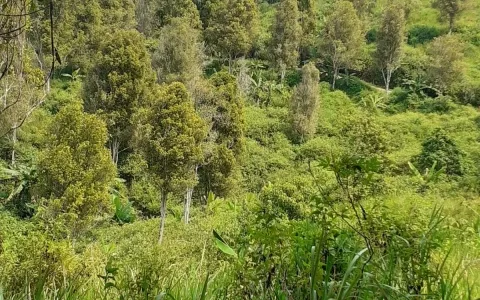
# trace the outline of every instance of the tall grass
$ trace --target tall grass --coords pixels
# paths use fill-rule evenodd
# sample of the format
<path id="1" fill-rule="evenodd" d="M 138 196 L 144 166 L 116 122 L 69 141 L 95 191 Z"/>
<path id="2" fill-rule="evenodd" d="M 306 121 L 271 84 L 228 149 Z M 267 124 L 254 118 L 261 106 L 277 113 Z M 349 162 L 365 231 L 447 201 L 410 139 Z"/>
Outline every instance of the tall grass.
<path id="1" fill-rule="evenodd" d="M 116 256 L 111 256 L 103 269 L 98 269 L 98 274 L 76 274 L 54 279 L 46 273 L 33 280 L 25 281 L 21 288 L 0 287 L 0 300 L 98 299 L 308 299 L 312 300 L 329 299 L 440 299 L 448 300 L 465 299 L 477 299 L 475 279 L 477 261 L 465 258 L 455 249 L 442 244 L 442 237 L 445 233 L 443 210 L 435 207 L 424 230 L 419 234 L 400 232 L 390 238 L 386 244 L 375 249 L 375 255 L 370 260 L 367 248 L 363 248 L 354 240 L 348 243 L 338 242 L 339 235 L 332 236 L 331 227 L 316 223 L 322 229 L 309 251 L 293 251 L 291 258 L 286 257 L 273 267 L 278 274 L 271 277 L 271 283 L 267 286 L 261 284 L 245 293 L 241 286 L 243 280 L 237 280 L 247 272 L 257 271 L 244 269 L 249 263 L 249 258 L 238 249 L 230 248 L 222 238 L 217 253 L 211 253 L 205 257 L 220 259 L 221 263 L 212 264 L 205 258 L 186 270 L 174 265 L 168 268 L 160 268 L 150 261 L 133 265 L 124 263 Z M 352 234 L 344 239 L 352 240 Z"/>
<path id="2" fill-rule="evenodd" d="M 298 289 L 294 294 L 293 289 L 286 289 L 280 281 L 272 284 L 273 290 L 264 290 L 260 295 L 250 295 L 250 299 L 308 299 L 312 300 L 327 299 L 405 299 L 409 298 L 424 299 L 474 299 L 474 286 L 465 279 L 465 269 L 461 261 L 453 268 L 446 268 L 447 255 L 435 271 L 436 275 L 431 278 L 437 278 L 436 286 L 431 286 L 429 292 L 415 293 L 409 292 L 403 287 L 401 282 L 389 285 L 383 282 L 386 277 L 401 276 L 394 260 L 383 261 L 384 265 L 377 265 L 373 263 L 367 266 L 368 271 L 362 271 L 362 261 L 368 249 L 362 249 L 349 261 L 347 269 L 341 274 L 336 274 L 335 267 L 337 259 L 331 255 L 325 257 L 319 247 L 314 246 L 312 256 L 315 262 L 310 275 L 309 285 L 308 289 Z M 0 290 L 0 300 L 35 299 L 33 300 L 76 299 L 92 300 L 97 299 L 228 299 L 238 299 L 237 295 L 231 291 L 237 289 L 229 271 L 224 270 L 213 275 L 193 273 L 178 277 L 174 275 L 159 276 L 146 270 L 135 270 L 121 269 L 116 277 L 112 277 L 111 285 L 107 284 L 103 285 L 99 284 L 103 279 L 97 278 L 65 278 L 64 282 L 58 286 L 46 284 L 45 280 L 41 279 L 34 283 L 26 284 L 23 292 L 13 294 Z M 463 280 L 467 285 L 460 285 Z"/>

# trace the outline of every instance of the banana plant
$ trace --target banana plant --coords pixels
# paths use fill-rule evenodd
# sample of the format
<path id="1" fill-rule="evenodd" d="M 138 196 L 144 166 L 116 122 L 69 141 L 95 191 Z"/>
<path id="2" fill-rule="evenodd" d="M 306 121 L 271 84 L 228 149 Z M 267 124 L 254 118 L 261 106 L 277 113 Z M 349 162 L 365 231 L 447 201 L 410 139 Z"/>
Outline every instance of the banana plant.
<path id="1" fill-rule="evenodd" d="M 126 200 L 122 201 L 121 197 L 118 195 L 112 195 L 112 201 L 115 208 L 115 212 L 114 219 L 115 220 L 121 225 L 128 223 L 132 223 L 135 219 L 135 215 L 134 210 L 130 201 Z"/>
<path id="2" fill-rule="evenodd" d="M 73 81 L 77 81 L 77 79 L 78 79 L 86 76 L 82 75 L 79 74 L 80 70 L 81 69 L 77 69 L 73 71 L 72 74 L 64 73 L 60 74 L 64 77 L 67 77 L 71 79 Z"/>
<path id="3" fill-rule="evenodd" d="M 15 168 L 0 167 L 0 181 L 11 182 L 15 182 L 11 192 L 5 200 L 5 202 L 10 202 L 13 198 L 22 196 L 26 194 L 31 186 L 37 179 L 36 174 L 36 170 L 33 166 L 29 166 L 20 165 Z"/>
<path id="4" fill-rule="evenodd" d="M 375 111 L 379 109 L 384 109 L 387 107 L 385 103 L 385 97 L 377 94 L 371 94 L 366 97 L 361 98 L 361 103 L 365 108 L 370 109 Z"/>
<path id="5" fill-rule="evenodd" d="M 417 178 L 421 180 L 423 184 L 427 184 L 433 182 L 437 182 L 439 178 L 445 171 L 445 167 L 443 167 L 437 170 L 436 168 L 437 164 L 436 160 L 432 165 L 431 168 L 426 168 L 423 174 L 410 162 L 408 162 L 409 167 L 410 169 Z"/>
<path id="6" fill-rule="evenodd" d="M 255 77 L 250 77 L 249 75 L 249 79 L 251 83 L 252 89 L 251 93 L 257 105 L 261 105 L 268 106 L 272 99 L 273 93 L 281 93 L 283 88 L 283 84 L 272 81 L 268 81 L 270 80 L 264 81 L 260 76 L 255 79 Z"/>
<path id="7" fill-rule="evenodd" d="M 419 76 L 415 77 L 417 78 L 411 79 L 404 79 L 402 83 L 410 93 L 416 94 L 422 97 L 425 97 L 425 90 L 431 90 L 433 91 L 438 95 L 442 94 L 439 90 L 432 86 L 428 84 L 427 84 L 425 80 Z"/>

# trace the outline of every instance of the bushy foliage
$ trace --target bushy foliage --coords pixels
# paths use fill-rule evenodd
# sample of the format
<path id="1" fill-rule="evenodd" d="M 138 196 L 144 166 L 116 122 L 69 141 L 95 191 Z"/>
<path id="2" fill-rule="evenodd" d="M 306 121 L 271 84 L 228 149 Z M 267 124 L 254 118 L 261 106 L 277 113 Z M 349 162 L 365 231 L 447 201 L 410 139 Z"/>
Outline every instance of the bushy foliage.
<path id="1" fill-rule="evenodd" d="M 316 124 L 317 112 L 319 104 L 319 100 L 318 83 L 320 78 L 318 69 L 312 63 L 305 65 L 302 69 L 302 82 L 296 87 L 292 97 L 290 110 L 293 138 L 297 141 L 302 142 L 307 140 L 312 137 L 316 130 Z"/>
<path id="2" fill-rule="evenodd" d="M 237 82 L 234 77 L 226 72 L 218 72 L 211 77 L 210 81 L 212 85 L 213 97 L 206 102 L 199 104 L 212 108 L 212 113 L 208 114 L 206 121 L 210 129 L 204 149 L 204 161 L 198 170 L 199 176 L 200 188 L 204 196 L 211 192 L 222 197 L 227 195 L 232 188 L 233 184 L 232 179 L 237 175 L 238 165 L 238 161 L 244 149 L 244 129 L 243 100 L 238 90 Z"/>
<path id="3" fill-rule="evenodd" d="M 283 0 L 280 4 L 277 11 L 276 18 L 272 31 L 271 51 L 273 55 L 274 64 L 281 69 L 284 75 L 285 69 L 295 68 L 298 64 L 299 58 L 299 53 L 301 38 L 301 27 L 299 23 L 299 14 L 298 5 L 296 0 Z"/>
<path id="4" fill-rule="evenodd" d="M 353 120 L 341 130 L 341 134 L 345 137 L 346 145 L 345 145 L 353 155 L 364 158 L 378 157 L 379 158 L 383 157 L 389 150 L 388 140 L 389 142 L 388 133 L 373 119 L 365 116 L 362 118 Z"/>
<path id="5" fill-rule="evenodd" d="M 152 57 L 152 64 L 157 74 L 157 80 L 161 82 L 166 82 L 179 81 L 187 84 L 199 78 L 202 73 L 203 51 L 200 39 L 200 33 L 197 29 L 190 27 L 184 19 L 180 18 L 173 18 L 159 32 L 158 45 Z"/>
<path id="6" fill-rule="evenodd" d="M 429 46 L 427 50 L 430 59 L 427 68 L 427 72 L 428 78 L 432 85 L 436 87 L 444 93 L 452 90 L 455 85 L 462 81 L 462 64 L 461 62 L 463 58 L 463 45 L 457 37 L 453 35 L 449 35 L 436 38 Z"/>
<path id="7" fill-rule="evenodd" d="M 131 119 L 136 108 L 149 102 L 152 95 L 153 85 L 155 78 L 151 65 L 150 58 L 144 43 L 144 39 L 141 34 L 135 31 L 119 31 L 107 36 L 100 49 L 100 56 L 96 64 L 87 77 L 84 87 L 85 110 L 99 115 L 106 121 L 109 134 L 109 145 L 113 162 L 118 163 L 120 151 L 128 147 L 132 133 L 132 124 Z"/>
<path id="8" fill-rule="evenodd" d="M 104 145 L 107 140 L 107 132 L 105 123 L 95 116 L 84 113 L 79 105 L 72 105 L 64 108 L 56 115 L 49 129 L 45 147 L 38 159 L 38 190 L 39 196 L 45 199 L 46 210 L 40 212 L 41 218 L 45 218 L 49 221 L 53 221 L 57 218 L 62 219 L 62 214 L 66 219 L 69 228 L 81 227 L 83 220 L 88 220 L 99 214 L 110 210 L 110 198 L 108 193 L 109 187 L 113 182 L 116 172 L 115 168 Z"/>
<path id="9" fill-rule="evenodd" d="M 156 26 L 156 28 L 161 28 L 172 23 L 172 19 L 179 18 L 184 18 L 184 23 L 192 28 L 199 29 L 201 28 L 201 24 L 199 12 L 193 1 L 183 0 L 179 1 L 175 0 L 159 0 L 154 5 L 154 18 L 153 22 Z"/>
<path id="10" fill-rule="evenodd" d="M 424 44 L 431 41 L 441 35 L 442 33 L 441 29 L 437 28 L 438 27 L 433 27 L 426 25 L 416 25 L 409 29 L 407 34 L 408 36 L 408 44 L 414 46 L 418 45 L 419 44 Z"/>
<path id="11" fill-rule="evenodd" d="M 437 169 L 445 168 L 446 173 L 449 175 L 463 175 L 463 170 L 461 161 L 462 155 L 455 142 L 442 131 L 441 130 L 437 130 L 422 143 L 422 152 L 416 159 L 420 168 L 424 169 L 432 166 L 435 161 L 436 163 Z"/>
<path id="12" fill-rule="evenodd" d="M 320 52 L 322 56 L 333 70 L 332 79 L 332 87 L 335 88 L 336 80 L 339 74 L 339 70 L 345 68 L 352 68 L 356 67 L 364 41 L 362 30 L 361 22 L 356 13 L 353 4 L 348 1 L 339 1 L 334 3 L 330 14 L 327 15 L 324 29 L 322 33 L 323 38 L 320 45 Z"/>
<path id="13" fill-rule="evenodd" d="M 349 76 L 348 75 L 336 81 L 336 88 L 346 93 L 348 96 L 353 97 L 359 96 L 362 92 L 365 93 L 366 91 L 370 91 L 372 90 L 370 86 L 358 78 L 357 77 Z"/>
<path id="14" fill-rule="evenodd" d="M 472 82 L 464 81 L 460 86 L 455 92 L 455 95 L 459 101 L 463 104 L 469 104 L 473 106 L 478 106 L 480 103 L 480 85 L 476 85 L 478 84 Z"/>
<path id="15" fill-rule="evenodd" d="M 250 50 L 257 35 L 258 31 L 258 13 L 256 1 L 251 0 L 229 0 L 225 1 L 215 0 L 209 0 L 206 4 L 208 17 L 205 23 L 205 34 L 207 41 L 211 46 L 213 50 L 222 55 L 222 58 L 226 58 L 230 60 L 239 56 L 244 55 Z"/>
<path id="16" fill-rule="evenodd" d="M 452 111 L 455 107 L 455 105 L 451 97 L 447 96 L 438 96 L 440 97 L 433 98 L 429 98 L 425 99 L 421 107 L 421 110 L 426 112 L 429 113 L 437 113 L 444 114 Z"/>
<path id="17" fill-rule="evenodd" d="M 308 216 L 308 195 L 306 195 L 304 191 L 299 190 L 295 185 L 287 183 L 279 186 L 272 184 L 265 186 L 260 194 L 259 198 L 261 205 L 262 214 L 268 223 L 269 222 L 275 219 L 283 219 L 285 218 L 291 220 L 304 218 Z"/>
<path id="18" fill-rule="evenodd" d="M 79 263 L 75 256 L 73 249 L 69 243 L 65 241 L 54 241 L 46 234 L 33 224 L 29 223 L 24 223 L 14 218 L 6 212 L 2 211 L 0 221 L 0 259 L 0 284 L 6 289 L 2 289 L 2 296 L 7 297 L 24 292 L 23 285 L 32 285 L 32 290 L 29 294 L 42 294 L 44 286 L 36 286 L 40 281 L 60 284 L 65 276 L 71 276 L 76 271 L 78 271 Z"/>

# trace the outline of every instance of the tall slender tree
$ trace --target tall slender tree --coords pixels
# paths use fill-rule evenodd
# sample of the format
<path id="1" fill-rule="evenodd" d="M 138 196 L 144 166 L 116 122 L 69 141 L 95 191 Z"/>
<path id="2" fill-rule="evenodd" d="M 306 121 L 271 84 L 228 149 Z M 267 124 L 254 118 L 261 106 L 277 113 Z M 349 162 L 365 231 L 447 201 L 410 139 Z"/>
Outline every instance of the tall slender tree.
<path id="1" fill-rule="evenodd" d="M 375 5 L 375 1 L 373 0 L 349 0 L 353 5 L 359 17 L 363 19 L 372 12 L 373 9 Z"/>
<path id="2" fill-rule="evenodd" d="M 205 35 L 207 43 L 213 51 L 220 54 L 222 58 L 228 59 L 230 70 L 234 59 L 240 56 L 246 55 L 250 50 L 258 33 L 259 18 L 257 5 L 255 0 L 208 0 L 206 5 L 207 9 L 207 15 L 205 27 Z"/>
<path id="3" fill-rule="evenodd" d="M 399 67 L 402 59 L 405 36 L 405 22 L 403 8 L 393 5 L 389 5 L 385 10 L 382 18 L 382 22 L 377 35 L 377 47 L 375 55 L 375 60 L 378 67 L 381 70 L 385 85 L 385 89 L 387 94 L 389 93 L 390 84 L 392 75 Z"/>
<path id="4" fill-rule="evenodd" d="M 152 12 L 153 8 L 153 0 L 136 0 L 135 3 L 135 16 L 137 24 L 137 30 L 142 33 L 146 36 L 150 36 L 153 28 L 153 19 L 154 17 Z"/>
<path id="5" fill-rule="evenodd" d="M 463 78 L 463 68 L 462 63 L 464 46 L 459 38 L 454 35 L 448 35 L 444 36 L 441 36 L 437 38 L 428 46 L 427 51 L 429 62 L 426 69 L 428 78 L 432 85 L 438 88 L 443 93 L 447 92 L 457 83 L 461 82 Z"/>
<path id="6" fill-rule="evenodd" d="M 435 8 L 437 8 L 440 12 L 442 17 L 447 19 L 449 26 L 449 32 L 450 34 L 453 30 L 455 25 L 455 21 L 458 15 L 463 9 L 463 3 L 461 3 L 465 0 L 436 0 L 433 4 Z"/>
<path id="7" fill-rule="evenodd" d="M 157 22 L 156 27 L 160 28 L 170 23 L 173 18 L 183 18 L 183 21 L 187 23 L 191 27 L 195 29 L 201 29 L 202 25 L 200 19 L 200 15 L 198 10 L 195 4 L 192 0 L 156 0 L 154 4 L 155 18 Z"/>
<path id="8" fill-rule="evenodd" d="M 337 1 L 332 8 L 331 14 L 327 16 L 322 36 L 321 47 L 321 51 L 324 58 L 330 63 L 333 70 L 332 87 L 334 90 L 337 77 L 341 68 L 349 68 L 353 67 L 358 58 L 364 42 L 364 38 L 362 32 L 362 24 L 351 2 L 347 1 Z"/>
<path id="9" fill-rule="evenodd" d="M 315 44 L 315 36 L 317 32 L 317 1 L 313 0 L 298 0 L 298 6 L 300 13 L 300 23 L 302 31 L 302 34 L 300 46 L 300 57 L 301 61 L 307 60 L 310 56 L 313 48 Z"/>
<path id="10" fill-rule="evenodd" d="M 68 227 L 76 232 L 94 216 L 109 210 L 110 199 L 109 194 L 109 187 L 113 183 L 116 173 L 115 167 L 109 157 L 109 153 L 105 146 L 107 139 L 107 131 L 105 123 L 95 115 L 88 114 L 83 112 L 81 105 L 74 104 L 64 108 L 56 115 L 48 129 L 46 146 L 39 156 L 38 169 L 38 190 L 41 196 L 47 200 L 47 209 L 45 217 L 55 219 L 65 215 Z"/>
<path id="11" fill-rule="evenodd" d="M 184 85 L 177 82 L 160 88 L 155 98 L 135 115 L 136 125 L 136 133 L 134 141 L 137 150 L 147 162 L 152 181 L 156 183 L 161 195 L 161 219 L 158 243 L 162 242 L 164 234 L 167 202 L 168 195 L 175 191 L 182 192 L 195 181 L 195 166 L 202 161 L 202 152 L 201 143 L 204 139 L 206 134 L 204 123 L 195 111 L 193 103 Z"/>
<path id="12" fill-rule="evenodd" d="M 164 26 L 160 31 L 158 41 L 158 45 L 152 57 L 152 64 L 157 74 L 157 78 L 159 82 L 167 82 L 178 81 L 182 82 L 188 86 L 192 84 L 191 82 L 202 76 L 203 52 L 203 45 L 201 42 L 199 30 L 192 28 L 184 18 L 174 18 L 170 20 L 169 24 Z"/>
<path id="13" fill-rule="evenodd" d="M 238 166 L 238 160 L 244 148 L 244 129 L 243 100 L 240 96 L 237 84 L 235 77 L 225 72 L 218 72 L 209 80 L 212 87 L 213 95 L 209 99 L 207 103 L 200 103 L 201 106 L 213 108 L 213 112 L 207 115 L 207 119 L 210 129 L 205 150 L 205 161 L 199 169 L 199 173 L 200 185 L 203 189 L 203 194 L 205 195 L 212 192 L 221 197 L 227 196 L 232 187 L 232 178 Z"/>
<path id="14" fill-rule="evenodd" d="M 72 0 L 54 1 L 53 30 L 56 50 L 51 47 L 50 40 L 45 38 L 50 32 L 49 1 L 39 0 L 32 0 L 32 7 L 41 11 L 40 18 L 35 18 L 29 27 L 30 41 L 35 48 L 38 62 L 48 69 L 53 58 L 51 54 L 53 49 L 60 59 L 56 65 L 68 66 L 74 69 L 80 68 L 85 71 L 92 67 L 93 58 L 97 53 L 105 35 L 115 30 L 130 30 L 135 28 L 135 6 L 132 0 L 92 0 L 76 1 Z"/>
<path id="15" fill-rule="evenodd" d="M 27 31 L 28 25 L 37 19 L 27 16 L 23 16 L 28 10 L 27 4 L 22 2 L 12 1 L 4 1 L 1 6 L 0 21 L 0 144 L 1 152 L 8 153 L 12 167 L 17 159 L 17 145 L 18 137 L 17 132 L 20 128 L 34 111 L 38 107 L 45 101 L 47 88 L 42 88 L 49 86 L 43 83 L 49 82 L 49 75 L 51 68 L 44 74 L 32 59 L 35 53 L 29 43 Z"/>
<path id="16" fill-rule="evenodd" d="M 318 85 L 320 78 L 318 70 L 313 63 L 307 63 L 302 69 L 302 82 L 296 87 L 292 96 L 290 111 L 290 116 L 292 128 L 292 133 L 295 140 L 299 142 L 304 142 L 313 136 L 316 132 L 317 116 L 317 112 L 319 103 L 319 89 Z"/>
<path id="17" fill-rule="evenodd" d="M 301 32 L 302 29 L 299 22 L 299 13 L 297 0 L 283 0 L 280 4 L 278 8 L 272 30 L 272 35 L 271 48 L 274 58 L 274 62 L 281 71 L 281 77 L 283 82 L 286 69 L 293 68 L 298 65 L 299 55 L 299 49 L 302 35 Z"/>
<path id="18" fill-rule="evenodd" d="M 150 58 L 146 48 L 144 39 L 140 33 L 133 31 L 120 31 L 106 37 L 105 41 L 102 45 L 100 56 L 92 70 L 88 74 L 84 87 L 85 109 L 90 112 L 99 114 L 107 123 L 110 137 L 109 145 L 113 162 L 118 163 L 120 153 L 128 148 L 132 128 L 131 123 L 131 117 L 137 107 L 148 101 L 155 81 L 155 76 L 151 67 Z"/>

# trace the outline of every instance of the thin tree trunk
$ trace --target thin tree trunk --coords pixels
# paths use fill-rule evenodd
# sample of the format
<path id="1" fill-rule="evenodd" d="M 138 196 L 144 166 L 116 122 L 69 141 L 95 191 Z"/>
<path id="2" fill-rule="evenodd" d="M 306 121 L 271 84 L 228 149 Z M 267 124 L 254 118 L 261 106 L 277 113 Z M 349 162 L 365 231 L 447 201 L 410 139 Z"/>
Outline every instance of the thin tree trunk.
<path id="1" fill-rule="evenodd" d="M 188 224 L 189 222 L 190 210 L 192 199 L 194 188 L 195 187 L 188 187 L 186 191 L 184 209 L 184 220 L 185 224 Z M 195 166 L 194 171 L 195 180 L 198 180 L 198 171 L 199 165 Z"/>
<path id="2" fill-rule="evenodd" d="M 382 76 L 384 81 L 386 94 L 388 98 L 389 91 L 389 88 L 391 75 L 391 71 L 389 70 L 383 70 L 382 68 Z"/>
<path id="3" fill-rule="evenodd" d="M 28 283 L 27 290 L 28 290 L 27 295 L 27 299 L 30 300 L 32 299 L 31 294 L 31 290 L 30 283 Z"/>
<path id="4" fill-rule="evenodd" d="M 120 144 L 117 138 L 113 138 L 110 142 L 110 146 L 111 158 L 116 167 L 118 163 L 119 150 Z"/>
<path id="5" fill-rule="evenodd" d="M 167 196 L 167 192 L 162 190 L 161 199 L 161 216 L 159 238 L 158 243 L 161 244 L 163 240 L 164 231 L 166 215 L 166 208 Z"/>
<path id="6" fill-rule="evenodd" d="M 332 90 L 335 90 L 336 83 L 336 79 L 338 75 L 338 69 L 335 65 L 334 67 L 334 71 L 332 83 Z"/>
<path id="7" fill-rule="evenodd" d="M 387 98 L 389 94 L 390 82 L 392 74 L 392 71 L 391 70 L 387 70 L 386 83 L 386 90 Z"/>
<path id="8" fill-rule="evenodd" d="M 15 120 L 14 120 L 11 128 L 12 132 L 12 143 L 11 162 L 12 166 L 15 166 L 16 160 L 16 152 L 15 150 L 17 142 L 17 130 L 18 126 L 17 121 L 15 116 Z M 25 82 L 23 75 L 24 65 L 24 63 L 22 59 L 20 59 L 15 71 L 17 74 L 17 79 L 19 84 L 21 84 Z M 19 50 L 19 57 L 22 58 L 24 57 L 25 40 L 25 32 L 24 32 L 17 37 L 19 45 L 20 45 Z M 5 103 L 7 102 L 7 98 L 6 100 L 7 95 L 5 95 Z M 18 97 L 21 97 L 20 93 Z"/>
<path id="9" fill-rule="evenodd" d="M 16 153 L 15 151 L 17 139 L 17 123 L 15 122 L 13 127 L 12 136 L 12 146 L 11 161 L 11 165 L 14 166 L 15 166 L 16 160 Z"/>
<path id="10" fill-rule="evenodd" d="M 192 187 L 188 187 L 186 191 L 184 209 L 184 220 L 185 224 L 189 224 L 190 208 L 192 199 L 193 191 L 194 190 Z"/>

